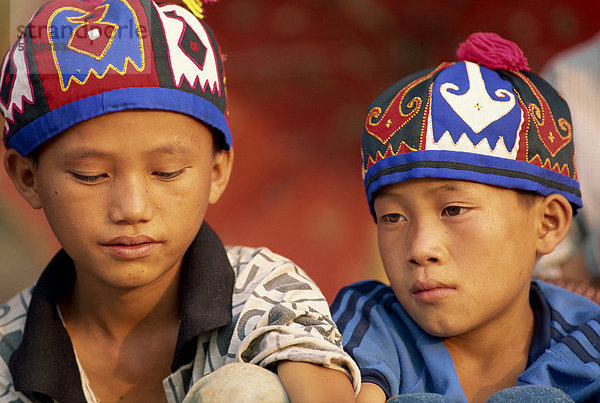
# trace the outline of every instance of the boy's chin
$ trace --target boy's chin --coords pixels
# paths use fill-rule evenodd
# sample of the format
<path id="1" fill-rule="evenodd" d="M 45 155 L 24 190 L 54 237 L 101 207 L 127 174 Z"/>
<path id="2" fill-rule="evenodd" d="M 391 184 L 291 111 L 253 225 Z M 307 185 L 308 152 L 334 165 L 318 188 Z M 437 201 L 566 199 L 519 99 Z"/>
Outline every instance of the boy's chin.
<path id="1" fill-rule="evenodd" d="M 440 338 L 450 338 L 460 336 L 468 331 L 467 324 L 461 324 L 451 318 L 450 315 L 433 318 L 427 318 L 425 315 L 417 313 L 413 315 L 409 311 L 409 315 L 418 326 L 429 335 Z"/>
<path id="2" fill-rule="evenodd" d="M 155 262 L 150 263 L 146 262 L 117 262 L 105 271 L 89 272 L 85 274 L 81 273 L 82 269 L 78 269 L 78 281 L 84 281 L 94 283 L 107 290 L 111 289 L 118 292 L 127 292 L 154 286 L 163 281 L 170 282 L 180 268 L 181 262 L 175 265 L 159 264 Z"/>
<path id="3" fill-rule="evenodd" d="M 425 326 L 419 325 L 426 333 L 432 336 L 444 339 L 459 336 L 461 333 L 457 329 L 453 329 L 448 326 L 433 326 L 426 324 Z"/>

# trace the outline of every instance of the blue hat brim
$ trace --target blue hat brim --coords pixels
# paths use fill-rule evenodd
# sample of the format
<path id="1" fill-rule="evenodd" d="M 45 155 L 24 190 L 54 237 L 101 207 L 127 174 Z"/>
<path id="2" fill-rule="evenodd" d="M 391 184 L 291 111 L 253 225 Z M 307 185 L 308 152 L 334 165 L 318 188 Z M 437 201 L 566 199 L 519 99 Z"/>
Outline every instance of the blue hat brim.
<path id="1" fill-rule="evenodd" d="M 545 196 L 555 193 L 563 195 L 571 204 L 575 213 L 582 205 L 580 187 L 578 181 L 561 174 L 524 161 L 506 159 L 478 154 L 453 151 L 437 150 L 411 152 L 388 157 L 378 162 L 369 169 L 364 179 L 364 184 L 371 213 L 375 217 L 373 205 L 375 196 L 378 190 L 385 186 L 418 178 L 430 178 L 464 180 L 508 188 L 535 192 Z"/>
<path id="2" fill-rule="evenodd" d="M 156 87 L 152 88 L 141 88 L 137 87 L 118 89 L 80 99 L 53 110 L 49 112 L 25 126 L 7 140 L 7 145 L 17 150 L 21 155 L 26 156 L 46 141 L 74 125 L 101 115 L 114 112 L 137 109 L 169 111 L 181 113 L 198 119 L 216 131 L 221 136 L 220 145 L 228 151 L 232 145 L 232 136 L 225 117 L 217 107 L 207 100 L 199 96 L 174 89 Z"/>

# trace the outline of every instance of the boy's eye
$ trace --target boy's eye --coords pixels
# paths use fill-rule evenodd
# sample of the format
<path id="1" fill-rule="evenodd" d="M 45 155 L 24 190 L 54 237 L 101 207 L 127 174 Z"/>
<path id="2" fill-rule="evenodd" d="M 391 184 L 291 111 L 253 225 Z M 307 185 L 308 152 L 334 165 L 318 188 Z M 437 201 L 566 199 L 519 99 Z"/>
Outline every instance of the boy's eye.
<path id="1" fill-rule="evenodd" d="M 454 206 L 450 206 L 445 208 L 444 208 L 442 212 L 442 215 L 451 216 L 457 216 L 466 211 L 466 207 Z"/>
<path id="2" fill-rule="evenodd" d="M 185 169 L 186 168 L 171 172 L 153 172 L 153 174 L 161 179 L 170 180 L 168 179 L 173 179 L 178 176 L 182 174 Z"/>
<path id="3" fill-rule="evenodd" d="M 401 214 L 395 213 L 389 213 L 391 214 L 386 214 L 382 216 L 381 215 L 380 222 L 387 223 L 395 223 L 401 220 Z"/>
<path id="4" fill-rule="evenodd" d="M 109 176 L 105 173 L 98 175 L 84 175 L 74 172 L 70 172 L 71 175 L 76 179 L 80 181 L 88 183 L 92 183 L 97 182 L 103 179 L 108 177 Z"/>

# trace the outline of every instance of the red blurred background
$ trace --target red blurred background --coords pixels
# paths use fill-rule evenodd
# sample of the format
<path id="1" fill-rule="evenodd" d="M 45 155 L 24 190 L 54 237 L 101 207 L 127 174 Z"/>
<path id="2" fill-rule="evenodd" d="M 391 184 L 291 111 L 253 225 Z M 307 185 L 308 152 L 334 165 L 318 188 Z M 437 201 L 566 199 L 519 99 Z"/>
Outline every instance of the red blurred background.
<path id="1" fill-rule="evenodd" d="M 455 48 L 473 31 L 492 31 L 518 43 L 525 53 L 533 71 L 539 71 L 551 56 L 594 35 L 599 30 L 600 4 L 599 0 L 507 0 L 500 2 L 465 0 L 432 0 L 410 1 L 388 0 L 222 0 L 204 6 L 207 21 L 214 30 L 226 59 L 230 122 L 234 138 L 235 164 L 230 186 L 221 201 L 209 211 L 207 219 L 226 244 L 265 246 L 294 260 L 317 282 L 330 302 L 340 286 L 366 278 L 384 279 L 376 249 L 375 230 L 364 198 L 360 166 L 360 139 L 362 122 L 370 101 L 395 81 L 412 72 L 454 59 Z M 0 272 L 0 298 L 6 299 L 34 280 L 58 247 L 42 215 L 23 204 L 2 171 L 0 178 L 0 253 L 5 257 Z M 40 1 L 12 1 L 1 19 L 3 53 L 15 37 L 18 25 L 24 24 Z"/>

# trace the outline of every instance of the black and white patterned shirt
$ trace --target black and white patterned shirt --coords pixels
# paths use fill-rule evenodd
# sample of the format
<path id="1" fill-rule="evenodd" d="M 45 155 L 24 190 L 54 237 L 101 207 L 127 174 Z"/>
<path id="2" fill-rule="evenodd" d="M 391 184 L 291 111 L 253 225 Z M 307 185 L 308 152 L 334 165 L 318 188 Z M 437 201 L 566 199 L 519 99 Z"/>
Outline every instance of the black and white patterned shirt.
<path id="1" fill-rule="evenodd" d="M 170 376 L 162 382 L 168 402 L 181 402 L 192 385 L 202 377 L 229 363 L 246 362 L 269 368 L 278 361 L 285 360 L 310 362 L 344 372 L 351 378 L 356 392 L 361 381 L 356 363 L 341 349 L 341 336 L 331 318 L 327 302 L 319 289 L 305 273 L 290 261 L 264 248 L 224 247 L 217 236 L 205 223 L 185 255 L 181 271 L 181 323 Z M 57 302 L 71 292 L 75 279 L 73 260 L 61 250 L 46 268 L 36 285 L 23 291 L 0 308 L 0 402 L 52 401 L 67 402 L 96 402 L 95 397 L 79 364 L 57 308 Z"/>

